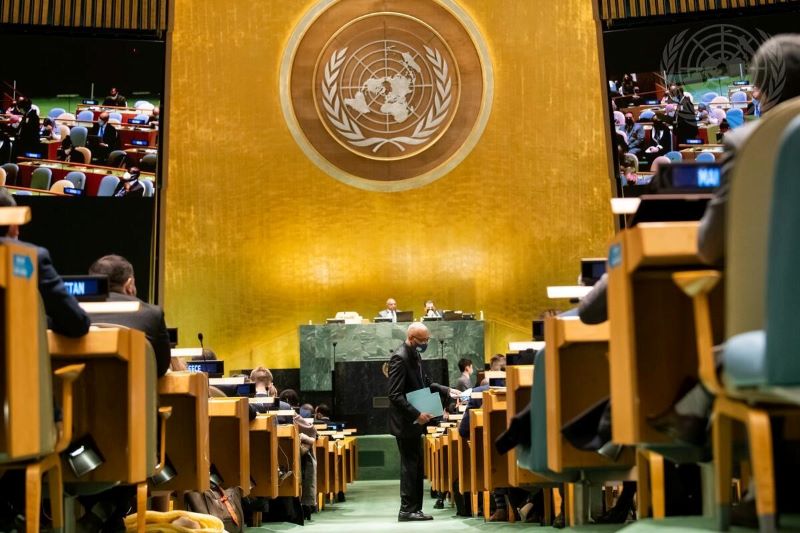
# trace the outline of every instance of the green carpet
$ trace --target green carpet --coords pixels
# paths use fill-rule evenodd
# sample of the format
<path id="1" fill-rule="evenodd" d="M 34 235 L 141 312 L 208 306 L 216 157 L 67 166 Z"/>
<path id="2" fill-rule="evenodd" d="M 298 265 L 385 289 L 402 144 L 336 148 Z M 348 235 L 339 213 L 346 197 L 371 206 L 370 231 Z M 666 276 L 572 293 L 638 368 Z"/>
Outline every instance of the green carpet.
<path id="1" fill-rule="evenodd" d="M 247 528 L 248 532 L 283 532 L 293 530 L 297 533 L 306 532 L 331 532 L 354 533 L 392 532 L 433 533 L 459 532 L 464 533 L 481 531 L 498 532 L 538 530 L 544 532 L 556 532 L 553 528 L 527 524 L 487 523 L 481 518 L 464 518 L 455 516 L 455 508 L 432 509 L 434 500 L 427 498 L 429 487 L 426 482 L 426 497 L 424 501 L 424 511 L 434 516 L 434 521 L 414 523 L 397 523 L 397 516 L 399 505 L 399 480 L 377 480 L 373 481 L 359 481 L 348 487 L 347 501 L 329 506 L 322 512 L 313 515 L 312 521 L 304 526 L 282 523 L 265 524 L 259 528 Z M 701 517 L 670 518 L 662 521 L 645 520 L 631 523 L 625 526 L 610 526 L 588 525 L 561 531 L 571 531 L 607 533 L 622 530 L 626 533 L 666 533 L 715 531 L 714 519 Z M 800 516 L 781 517 L 781 531 L 800 531 Z M 734 527 L 731 532 L 753 531 Z"/>

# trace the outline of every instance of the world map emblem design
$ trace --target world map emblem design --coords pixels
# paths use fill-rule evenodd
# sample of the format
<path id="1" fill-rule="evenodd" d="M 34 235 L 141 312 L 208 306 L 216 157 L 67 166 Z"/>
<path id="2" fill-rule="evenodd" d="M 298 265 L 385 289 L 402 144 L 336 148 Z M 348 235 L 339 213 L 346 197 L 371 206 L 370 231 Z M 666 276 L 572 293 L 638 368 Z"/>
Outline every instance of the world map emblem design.
<path id="1" fill-rule="evenodd" d="M 430 183 L 455 168 L 475 145 L 486 123 L 491 106 L 492 88 L 491 65 L 482 39 L 468 16 L 449 0 L 386 0 L 380 3 L 385 10 L 374 11 L 375 2 L 366 0 L 324 0 L 310 11 L 296 29 L 285 54 L 281 72 L 281 96 L 284 115 L 295 139 L 309 158 L 330 175 L 346 183 L 368 190 L 389 191 L 405 190 Z"/>

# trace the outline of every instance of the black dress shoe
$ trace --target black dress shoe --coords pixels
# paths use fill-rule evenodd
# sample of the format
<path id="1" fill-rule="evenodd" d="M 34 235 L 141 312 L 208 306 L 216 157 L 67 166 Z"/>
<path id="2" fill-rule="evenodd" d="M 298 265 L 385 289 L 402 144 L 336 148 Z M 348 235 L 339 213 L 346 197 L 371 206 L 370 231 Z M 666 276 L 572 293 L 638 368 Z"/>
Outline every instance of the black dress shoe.
<path id="1" fill-rule="evenodd" d="M 400 511 L 398 517 L 398 522 L 423 521 L 431 520 L 434 518 L 432 516 L 423 514 L 421 511 L 415 512 L 406 512 Z"/>
<path id="2" fill-rule="evenodd" d="M 669 411 L 661 415 L 648 418 L 648 424 L 657 431 L 667 434 L 674 440 L 698 447 L 703 447 L 707 444 L 708 436 L 708 420 L 702 417 L 690 415 L 680 415 L 674 409 L 670 409 Z"/>
<path id="3" fill-rule="evenodd" d="M 436 501 L 433 507 L 435 509 L 444 509 L 444 503 L 442 499 L 440 499 Z"/>

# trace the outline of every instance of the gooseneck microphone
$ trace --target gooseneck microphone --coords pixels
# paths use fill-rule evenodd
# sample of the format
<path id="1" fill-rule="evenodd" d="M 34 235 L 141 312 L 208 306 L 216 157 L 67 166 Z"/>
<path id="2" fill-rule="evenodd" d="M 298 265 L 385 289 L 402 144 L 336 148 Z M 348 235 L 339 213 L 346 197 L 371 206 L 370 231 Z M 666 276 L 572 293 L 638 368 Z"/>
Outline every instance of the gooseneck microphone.
<path id="1" fill-rule="evenodd" d="M 201 348 L 201 355 L 204 362 L 206 359 L 206 355 L 205 353 L 203 341 L 204 337 L 202 332 L 198 332 L 197 337 L 199 341 Z"/>

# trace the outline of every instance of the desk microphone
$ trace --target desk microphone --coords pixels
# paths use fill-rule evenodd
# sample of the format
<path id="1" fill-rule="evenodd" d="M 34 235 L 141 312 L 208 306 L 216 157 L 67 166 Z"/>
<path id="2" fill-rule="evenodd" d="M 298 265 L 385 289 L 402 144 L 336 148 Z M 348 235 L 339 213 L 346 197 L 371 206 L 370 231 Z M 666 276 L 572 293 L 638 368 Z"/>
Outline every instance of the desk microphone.
<path id="1" fill-rule="evenodd" d="M 443 360 L 444 358 L 444 354 L 443 347 L 444 349 L 445 340 L 443 339 L 439 339 L 440 347 L 440 356 Z"/>
<path id="2" fill-rule="evenodd" d="M 204 337 L 202 332 L 199 332 L 197 335 L 201 348 L 201 355 L 204 362 L 206 358 L 203 342 Z"/>

